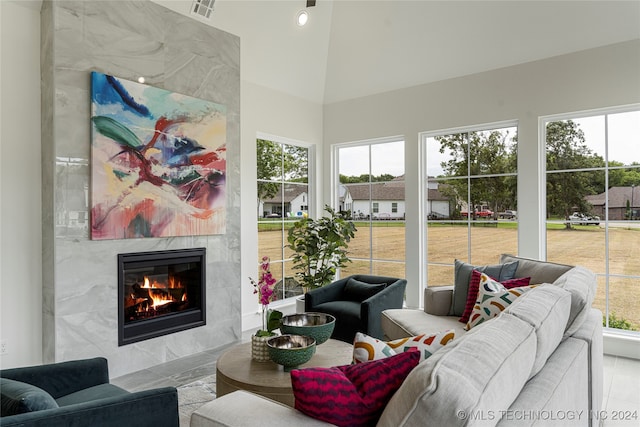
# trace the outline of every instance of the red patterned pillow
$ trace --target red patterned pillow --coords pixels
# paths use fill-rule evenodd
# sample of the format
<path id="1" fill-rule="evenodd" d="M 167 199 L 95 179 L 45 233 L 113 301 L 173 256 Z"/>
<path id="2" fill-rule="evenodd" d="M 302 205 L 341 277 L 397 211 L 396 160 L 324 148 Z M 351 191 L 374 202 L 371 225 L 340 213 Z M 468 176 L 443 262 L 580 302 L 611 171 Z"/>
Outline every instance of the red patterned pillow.
<path id="1" fill-rule="evenodd" d="M 481 277 L 483 273 L 473 268 L 469 285 L 466 303 L 464 311 L 459 321 L 463 323 L 467 323 L 473 310 L 478 294 Z M 531 277 L 526 277 L 524 278 L 516 278 L 500 282 L 505 288 L 510 289 L 517 287 L 529 286 Z M 491 278 L 496 281 L 498 280 Z"/>
<path id="2" fill-rule="evenodd" d="M 406 377 L 420 361 L 420 351 L 408 351 L 387 358 L 358 364 L 327 368 L 308 368 L 291 371 L 292 386 L 295 399 L 295 408 L 309 416 L 339 426 L 362 426 L 375 425 L 387 403 Z"/>

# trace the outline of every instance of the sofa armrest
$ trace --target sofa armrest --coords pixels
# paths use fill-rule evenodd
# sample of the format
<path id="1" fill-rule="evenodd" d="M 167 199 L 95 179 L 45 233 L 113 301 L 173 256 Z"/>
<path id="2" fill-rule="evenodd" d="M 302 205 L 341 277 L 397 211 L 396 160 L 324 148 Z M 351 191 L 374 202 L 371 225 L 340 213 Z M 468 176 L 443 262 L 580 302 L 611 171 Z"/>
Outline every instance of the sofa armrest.
<path id="1" fill-rule="evenodd" d="M 424 311 L 429 314 L 441 316 L 445 316 L 449 315 L 453 296 L 453 285 L 446 286 L 428 287 L 424 289 Z"/>
<path id="2" fill-rule="evenodd" d="M 331 424 L 309 417 L 295 409 L 269 399 L 246 391 L 238 390 L 216 399 L 202 406 L 192 414 L 189 427 L 213 427 L 217 426 L 232 427 L 252 427 L 258 424 L 268 426 L 292 427 L 307 426 L 312 427 L 331 426 Z"/>
<path id="3" fill-rule="evenodd" d="M 381 316 L 383 311 L 387 309 L 401 309 L 403 306 L 405 292 L 407 281 L 403 279 L 395 282 L 376 294 L 363 301 L 360 306 L 361 312 L 361 319 L 367 322 L 366 329 L 369 335 L 382 340 L 384 336 L 381 324 Z"/>
<path id="4" fill-rule="evenodd" d="M 27 367 L 7 369 L 0 371 L 0 376 L 6 378 L 30 384 L 40 388 L 49 393 L 54 399 L 91 387 L 109 382 L 107 359 L 98 356 L 98 358 L 86 359 Z"/>
<path id="5" fill-rule="evenodd" d="M 319 288 L 308 291 L 305 295 L 305 311 L 313 311 L 316 306 L 325 302 L 340 300 L 348 278 L 344 278 Z"/>
<path id="6" fill-rule="evenodd" d="M 173 427 L 179 427 L 178 402 L 177 390 L 173 387 L 166 387 L 124 394 L 107 398 L 93 400 L 52 409 L 37 411 L 1 418 L 1 426 L 6 427 L 57 427 L 80 426 L 156 427 L 160 426 Z"/>

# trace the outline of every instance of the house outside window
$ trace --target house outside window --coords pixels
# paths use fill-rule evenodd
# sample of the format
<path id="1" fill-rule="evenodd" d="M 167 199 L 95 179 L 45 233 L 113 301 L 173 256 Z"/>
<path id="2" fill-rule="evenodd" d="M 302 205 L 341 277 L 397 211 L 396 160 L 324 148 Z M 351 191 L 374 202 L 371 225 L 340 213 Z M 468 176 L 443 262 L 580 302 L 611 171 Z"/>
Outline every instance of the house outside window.
<path id="1" fill-rule="evenodd" d="M 456 259 L 475 265 L 496 264 L 501 253 L 517 253 L 518 244 L 517 195 L 517 122 L 503 122 L 476 127 L 421 133 L 421 139 L 423 156 L 421 169 L 423 184 L 422 204 L 424 215 L 423 239 L 425 256 L 423 276 L 428 287 L 451 284 L 454 278 L 454 263 Z M 496 242 L 500 245 L 487 245 L 487 242 Z"/>
<path id="2" fill-rule="evenodd" d="M 640 215 L 640 148 L 640 106 L 636 106 L 555 116 L 542 119 L 544 131 L 542 138 L 545 156 L 546 194 L 546 258 L 550 261 L 574 265 L 583 265 L 597 274 L 598 282 L 594 305 L 603 312 L 603 324 L 612 331 L 640 335 Z"/>
<path id="3" fill-rule="evenodd" d="M 277 281 L 275 289 L 275 300 L 281 300 L 302 294 L 303 290 L 294 279 L 291 260 L 291 250 L 286 247 L 288 230 L 295 221 L 309 214 L 310 189 L 309 160 L 312 153 L 312 146 L 276 137 L 257 139 L 257 179 L 258 209 L 257 216 L 258 238 L 258 265 L 264 255 L 271 259 L 271 272 Z"/>
<path id="4" fill-rule="evenodd" d="M 355 238 L 351 240 L 348 251 L 352 262 L 342 269 L 341 277 L 353 274 L 372 274 L 393 277 L 406 277 L 405 268 L 405 234 L 404 139 L 396 137 L 354 143 L 338 144 L 334 146 L 335 169 L 337 173 L 335 190 L 336 204 L 341 210 L 350 212 L 357 229 Z"/>

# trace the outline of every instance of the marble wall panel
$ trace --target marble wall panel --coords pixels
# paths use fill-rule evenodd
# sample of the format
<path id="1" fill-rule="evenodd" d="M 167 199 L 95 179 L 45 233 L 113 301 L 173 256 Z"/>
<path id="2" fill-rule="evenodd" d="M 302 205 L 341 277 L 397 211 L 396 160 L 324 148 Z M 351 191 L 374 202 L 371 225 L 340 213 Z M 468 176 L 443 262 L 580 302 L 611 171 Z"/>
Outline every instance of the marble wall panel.
<path id="1" fill-rule="evenodd" d="M 108 357 L 111 376 L 118 376 L 206 350 L 229 344 L 241 336 L 240 268 L 240 99 L 239 38 L 178 14 L 149 1 L 45 1 L 41 16 L 43 45 L 51 48 L 42 55 L 43 201 L 43 333 L 43 347 L 46 361 L 58 361 L 97 356 Z M 78 212 L 90 209 L 90 72 L 95 70 L 132 80 L 145 75 L 148 84 L 223 104 L 227 107 L 227 229 L 225 235 L 100 241 L 90 241 L 89 224 L 78 221 Z M 188 248 L 204 246 L 207 250 L 206 291 L 207 325 L 197 328 L 120 347 L 117 342 L 117 253 Z"/>

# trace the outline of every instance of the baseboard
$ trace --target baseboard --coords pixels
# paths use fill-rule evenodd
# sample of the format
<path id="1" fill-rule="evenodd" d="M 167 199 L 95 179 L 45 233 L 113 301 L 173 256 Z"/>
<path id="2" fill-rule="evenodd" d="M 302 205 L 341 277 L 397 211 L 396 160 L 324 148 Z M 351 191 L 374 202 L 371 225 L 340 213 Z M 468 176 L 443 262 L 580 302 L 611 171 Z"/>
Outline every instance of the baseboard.
<path id="1" fill-rule="evenodd" d="M 637 333 L 631 334 L 632 333 L 619 332 L 609 329 L 605 329 L 603 336 L 603 340 L 604 354 L 625 357 L 640 360 L 640 337 Z"/>

